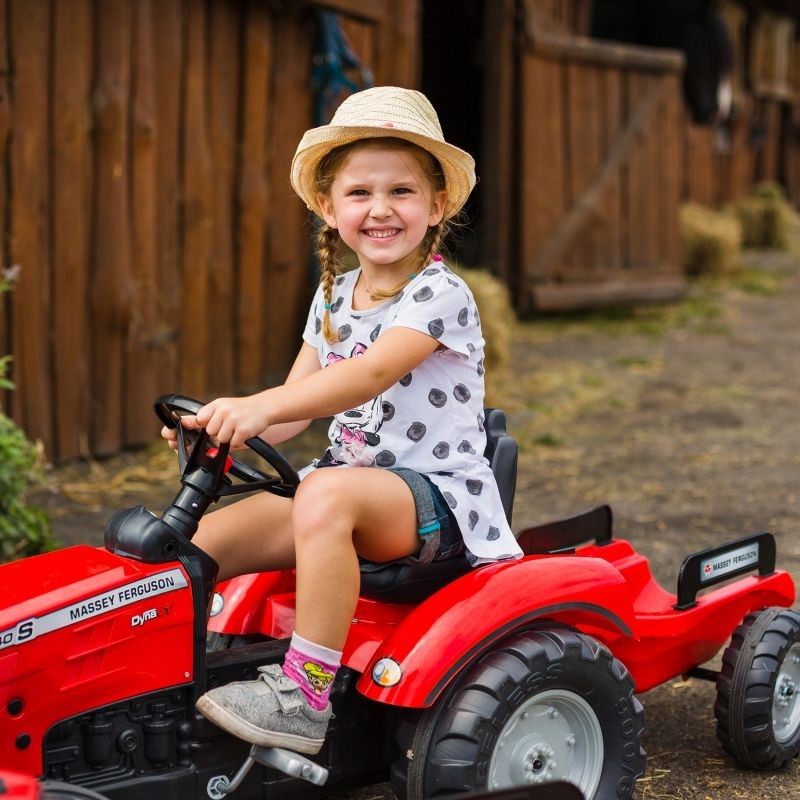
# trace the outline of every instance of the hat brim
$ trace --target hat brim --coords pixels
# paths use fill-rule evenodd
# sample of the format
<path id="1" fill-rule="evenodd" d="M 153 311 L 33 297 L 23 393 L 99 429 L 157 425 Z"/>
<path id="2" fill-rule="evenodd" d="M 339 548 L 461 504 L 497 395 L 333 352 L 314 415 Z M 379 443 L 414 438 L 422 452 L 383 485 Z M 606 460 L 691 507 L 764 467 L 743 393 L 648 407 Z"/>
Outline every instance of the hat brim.
<path id="1" fill-rule="evenodd" d="M 475 185 L 476 180 L 474 160 L 470 154 L 451 144 L 408 131 L 368 126 L 337 126 L 327 125 L 309 130 L 303 136 L 292 161 L 290 178 L 293 188 L 310 209 L 318 215 L 322 215 L 313 186 L 319 163 L 331 150 L 358 140 L 385 138 L 399 138 L 412 142 L 433 155 L 441 165 L 445 178 L 447 197 L 444 215 L 446 220 L 461 210 Z"/>

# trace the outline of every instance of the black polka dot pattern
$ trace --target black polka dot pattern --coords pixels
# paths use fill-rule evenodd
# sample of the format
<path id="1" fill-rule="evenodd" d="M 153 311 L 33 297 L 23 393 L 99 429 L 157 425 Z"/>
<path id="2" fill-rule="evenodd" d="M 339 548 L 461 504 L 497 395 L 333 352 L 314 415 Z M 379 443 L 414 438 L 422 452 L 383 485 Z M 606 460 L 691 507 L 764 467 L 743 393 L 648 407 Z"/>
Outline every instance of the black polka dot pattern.
<path id="1" fill-rule="evenodd" d="M 483 481 L 476 479 L 467 479 L 466 484 L 467 489 L 470 494 L 478 497 L 481 493 L 483 488 Z"/>
<path id="2" fill-rule="evenodd" d="M 335 313 L 339 311 L 343 305 L 344 299 L 341 295 L 331 305 L 331 313 Z"/>
<path id="3" fill-rule="evenodd" d="M 382 401 L 382 410 L 383 418 L 384 422 L 388 422 L 394 417 L 395 413 L 395 408 L 393 404 L 387 401 Z"/>
<path id="4" fill-rule="evenodd" d="M 408 387 L 412 381 L 412 373 L 408 373 L 399 380 L 399 384 L 404 387 Z"/>
<path id="5" fill-rule="evenodd" d="M 414 442 L 418 442 L 424 437 L 427 430 L 426 426 L 421 422 L 412 422 L 406 433 L 407 437 Z"/>
<path id="6" fill-rule="evenodd" d="M 449 443 L 442 441 L 437 444 L 433 449 L 432 454 L 438 459 L 444 460 L 449 456 L 450 448 Z"/>
<path id="7" fill-rule="evenodd" d="M 459 311 L 457 319 L 458 323 L 462 327 L 466 327 L 468 323 L 468 308 L 464 307 Z"/>
<path id="8" fill-rule="evenodd" d="M 376 465 L 380 467 L 387 468 L 393 466 L 396 462 L 396 456 L 392 452 L 384 450 L 377 454 L 375 461 Z"/>
<path id="9" fill-rule="evenodd" d="M 381 330 L 381 326 L 379 323 L 370 333 L 370 341 L 374 342 L 377 338 Z"/>
<path id="10" fill-rule="evenodd" d="M 349 324 L 345 324 L 340 326 L 338 330 L 338 338 L 341 343 L 348 340 L 352 334 L 352 328 Z"/>
<path id="11" fill-rule="evenodd" d="M 477 511 L 471 510 L 468 516 L 468 521 L 469 527 L 472 532 L 479 521 L 479 515 Z"/>
<path id="12" fill-rule="evenodd" d="M 432 337 L 438 340 L 444 333 L 444 324 L 442 318 L 438 318 L 429 322 L 427 327 L 429 332 Z"/>
<path id="13" fill-rule="evenodd" d="M 422 302 L 426 302 L 434 297 L 434 292 L 428 285 L 422 287 L 412 295 L 414 301 L 418 303 Z"/>
<path id="14" fill-rule="evenodd" d="M 471 455 L 475 455 L 476 451 L 474 447 L 466 440 L 462 440 L 459 445 L 457 449 L 459 453 L 467 453 Z"/>
<path id="15" fill-rule="evenodd" d="M 487 537 L 486 537 L 488 541 L 495 541 L 500 538 L 500 532 L 498 528 L 494 526 L 489 526 Z"/>
<path id="16" fill-rule="evenodd" d="M 461 403 L 467 403 L 471 398 L 471 394 L 468 388 L 463 384 L 458 383 L 453 390 L 453 394 L 456 400 Z"/>
<path id="17" fill-rule="evenodd" d="M 447 401 L 447 396 L 445 392 L 440 389 L 434 388 L 429 391 L 428 398 L 430 404 L 437 408 L 443 407 Z"/>
<path id="18" fill-rule="evenodd" d="M 455 509 L 457 508 L 458 504 L 456 499 L 451 492 L 445 491 L 441 493 L 450 508 Z"/>

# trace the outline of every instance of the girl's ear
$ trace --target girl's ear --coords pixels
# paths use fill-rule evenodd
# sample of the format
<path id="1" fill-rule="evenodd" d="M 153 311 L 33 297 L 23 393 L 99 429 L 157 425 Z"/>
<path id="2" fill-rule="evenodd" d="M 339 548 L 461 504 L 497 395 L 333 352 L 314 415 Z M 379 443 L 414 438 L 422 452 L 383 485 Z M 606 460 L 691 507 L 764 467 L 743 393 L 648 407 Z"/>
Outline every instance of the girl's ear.
<path id="1" fill-rule="evenodd" d="M 330 228 L 337 228 L 336 220 L 333 209 L 333 205 L 327 195 L 323 194 L 317 194 L 317 202 L 321 212 L 322 212 L 322 218 Z"/>
<path id="2" fill-rule="evenodd" d="M 431 227 L 438 225 L 443 219 L 446 202 L 447 194 L 445 190 L 439 190 L 434 196 L 429 216 L 428 226 Z"/>

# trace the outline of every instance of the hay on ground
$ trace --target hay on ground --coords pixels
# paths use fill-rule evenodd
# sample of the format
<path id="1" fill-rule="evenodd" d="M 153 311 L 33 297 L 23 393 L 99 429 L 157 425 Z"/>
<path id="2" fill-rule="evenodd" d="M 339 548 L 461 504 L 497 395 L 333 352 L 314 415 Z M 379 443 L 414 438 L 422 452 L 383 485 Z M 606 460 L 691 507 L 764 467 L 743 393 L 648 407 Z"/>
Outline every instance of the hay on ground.
<path id="1" fill-rule="evenodd" d="M 738 218 L 741 228 L 743 246 L 751 248 L 789 249 L 792 237 L 792 230 L 796 222 L 796 213 L 786 199 L 782 188 L 777 184 L 770 182 L 764 182 L 756 185 L 750 193 L 731 204 L 731 212 Z"/>

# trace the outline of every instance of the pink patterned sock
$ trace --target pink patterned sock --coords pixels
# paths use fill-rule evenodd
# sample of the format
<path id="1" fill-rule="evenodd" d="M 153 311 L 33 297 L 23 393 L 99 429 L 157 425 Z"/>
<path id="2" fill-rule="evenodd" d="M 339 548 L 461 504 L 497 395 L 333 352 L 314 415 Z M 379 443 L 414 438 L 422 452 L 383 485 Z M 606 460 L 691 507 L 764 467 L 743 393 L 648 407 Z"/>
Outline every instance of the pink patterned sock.
<path id="1" fill-rule="evenodd" d="M 334 677 L 339 669 L 342 653 L 316 644 L 302 638 L 295 632 L 292 636 L 290 647 L 285 657 L 283 668 L 284 674 L 297 682 L 312 708 L 322 711 L 327 707 Z"/>

